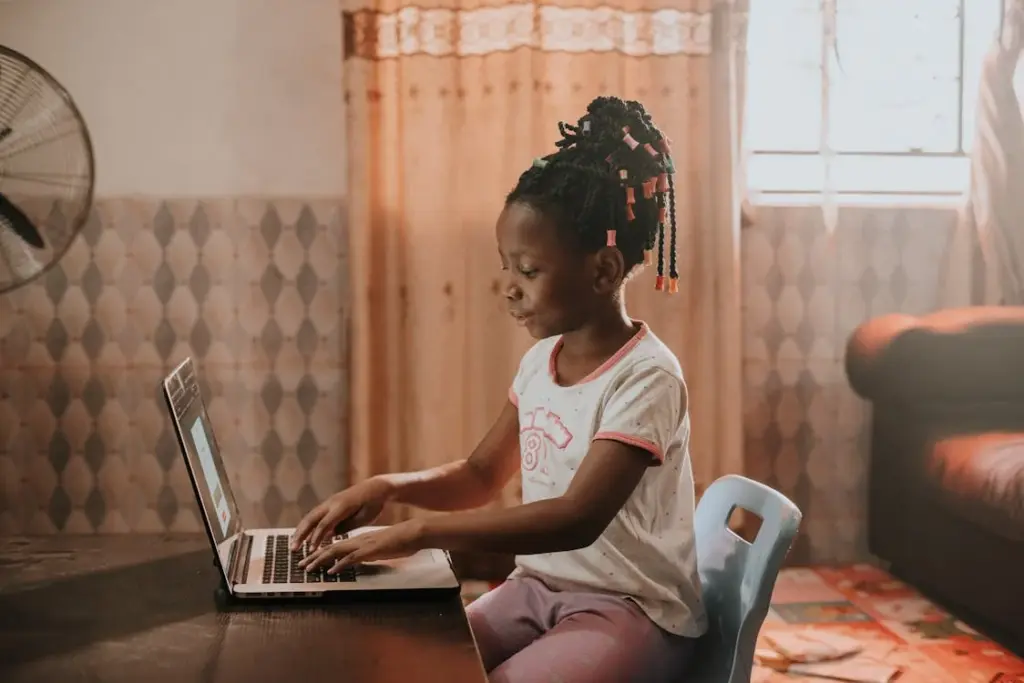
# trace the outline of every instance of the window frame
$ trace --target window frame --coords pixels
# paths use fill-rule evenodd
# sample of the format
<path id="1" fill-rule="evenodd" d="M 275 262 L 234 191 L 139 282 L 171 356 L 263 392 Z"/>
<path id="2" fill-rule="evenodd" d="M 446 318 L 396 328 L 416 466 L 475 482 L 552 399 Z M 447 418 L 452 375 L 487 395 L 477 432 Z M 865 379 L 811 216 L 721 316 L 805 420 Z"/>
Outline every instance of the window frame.
<path id="1" fill-rule="evenodd" d="M 833 188 L 834 197 L 841 203 L 939 203 L 960 202 L 968 188 L 971 154 L 966 140 L 974 131 L 967 131 L 966 71 L 967 51 L 968 3 L 972 0 L 957 0 L 956 125 L 956 147 L 946 151 L 927 150 L 910 146 L 905 150 L 859 150 L 829 149 L 831 170 L 858 163 L 875 164 L 879 170 L 883 164 L 907 168 L 914 164 L 907 162 L 937 161 L 947 165 L 944 175 L 931 186 L 882 188 L 837 182 Z M 747 150 L 748 193 L 753 204 L 816 203 L 825 193 L 825 156 L 821 150 L 755 148 Z M 824 0 L 821 5 L 821 51 L 819 67 L 826 70 L 821 97 L 820 125 L 826 126 L 832 111 L 833 101 L 827 85 L 834 71 L 833 58 L 836 54 L 836 37 L 841 16 L 837 10 L 841 0 Z M 793 160 L 801 160 L 820 167 L 822 182 L 807 182 L 779 183 L 772 187 L 751 186 L 750 177 L 787 176 L 780 168 Z M 1001 30 L 1006 0 L 998 0 L 998 24 L 994 30 Z"/>

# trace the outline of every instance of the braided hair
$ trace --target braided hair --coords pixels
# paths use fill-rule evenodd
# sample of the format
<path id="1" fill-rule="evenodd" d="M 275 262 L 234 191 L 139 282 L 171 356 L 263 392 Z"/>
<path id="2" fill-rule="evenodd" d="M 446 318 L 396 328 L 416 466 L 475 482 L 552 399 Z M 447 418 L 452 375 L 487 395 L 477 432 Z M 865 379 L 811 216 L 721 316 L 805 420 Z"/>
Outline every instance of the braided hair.
<path id="1" fill-rule="evenodd" d="M 641 264 L 652 261 L 652 251 L 657 250 L 657 290 L 666 289 L 665 232 L 670 224 L 668 291 L 677 292 L 675 202 L 672 163 L 668 140 L 654 125 L 651 117 L 639 102 L 599 96 L 588 105 L 586 113 L 575 125 L 559 122 L 560 140 L 556 141 L 557 151 L 539 159 L 519 177 L 516 187 L 507 195 L 506 203 L 521 202 L 557 216 L 562 227 L 573 232 L 582 248 L 590 254 L 606 246 L 614 246 L 621 252 L 628 275 Z"/>

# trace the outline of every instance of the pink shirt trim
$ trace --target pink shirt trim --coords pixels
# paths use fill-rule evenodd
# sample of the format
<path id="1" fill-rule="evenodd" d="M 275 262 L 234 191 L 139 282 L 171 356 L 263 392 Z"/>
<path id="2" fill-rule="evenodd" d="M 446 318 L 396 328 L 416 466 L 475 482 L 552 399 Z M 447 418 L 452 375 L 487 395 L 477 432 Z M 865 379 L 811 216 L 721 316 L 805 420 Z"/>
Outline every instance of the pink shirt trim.
<path id="1" fill-rule="evenodd" d="M 551 380 L 558 386 L 574 386 L 592 381 L 613 367 L 641 341 L 649 331 L 646 322 L 635 320 L 633 322 L 640 325 L 640 328 L 634 336 L 621 347 L 618 351 L 585 377 L 572 385 L 561 385 L 557 379 L 557 356 L 564 342 L 560 336 L 553 346 L 549 360 L 548 369 Z"/>
<path id="2" fill-rule="evenodd" d="M 592 440 L 602 439 L 615 441 L 639 448 L 649 452 L 654 458 L 659 465 L 664 461 L 664 455 L 660 447 L 656 444 L 648 440 L 631 435 L 619 432 L 608 431 L 596 433 Z"/>
<path id="3" fill-rule="evenodd" d="M 514 388 L 510 386 L 508 396 L 509 401 L 518 409 L 519 404 L 519 400 Z"/>

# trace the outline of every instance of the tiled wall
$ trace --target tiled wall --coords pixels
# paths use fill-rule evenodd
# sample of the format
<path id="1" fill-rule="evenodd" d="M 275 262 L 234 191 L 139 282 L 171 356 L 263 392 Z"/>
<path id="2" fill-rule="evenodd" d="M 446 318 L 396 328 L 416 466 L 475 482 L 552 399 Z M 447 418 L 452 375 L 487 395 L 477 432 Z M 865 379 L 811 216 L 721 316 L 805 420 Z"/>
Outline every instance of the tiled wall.
<path id="1" fill-rule="evenodd" d="M 340 201 L 111 199 L 98 201 L 94 219 L 59 266 L 41 282 L 0 298 L 0 533 L 198 529 L 189 484 L 170 434 L 156 384 L 172 363 L 189 352 L 197 356 L 208 385 L 211 412 L 245 516 L 254 523 L 293 523 L 304 509 L 343 484 L 346 428 L 346 241 Z M 791 557 L 795 561 L 842 561 L 866 557 L 865 518 L 868 414 L 849 388 L 842 368 L 844 344 L 852 328 L 869 317 L 892 311 L 919 313 L 934 309 L 943 250 L 956 218 L 952 209 L 843 209 L 839 230 L 827 236 L 817 208 L 759 208 L 756 225 L 743 232 L 745 429 L 748 473 L 788 493 L 805 511 L 804 530 Z"/>
<path id="2" fill-rule="evenodd" d="M 851 331 L 865 319 L 891 312 L 920 314 L 938 307 L 938 283 L 946 244 L 957 219 L 953 209 L 843 208 L 835 234 L 827 235 L 817 208 L 758 208 L 756 224 L 742 233 L 744 320 L 744 418 L 747 473 L 787 493 L 804 511 L 803 529 L 791 556 L 793 562 L 836 562 L 866 559 L 866 481 L 868 458 L 869 410 L 849 387 L 843 368 L 844 347 Z"/>
<path id="3" fill-rule="evenodd" d="M 0 534 L 22 533 L 199 530 L 192 493 L 158 390 L 159 379 L 186 354 L 194 355 L 203 374 L 211 417 L 244 514 L 250 523 L 294 523 L 305 509 L 343 484 L 346 438 L 346 240 L 340 200 L 240 199 L 202 200 L 102 199 L 96 203 L 93 217 L 62 262 L 42 280 L 0 298 Z M 58 212 L 46 220 L 62 220 Z"/>

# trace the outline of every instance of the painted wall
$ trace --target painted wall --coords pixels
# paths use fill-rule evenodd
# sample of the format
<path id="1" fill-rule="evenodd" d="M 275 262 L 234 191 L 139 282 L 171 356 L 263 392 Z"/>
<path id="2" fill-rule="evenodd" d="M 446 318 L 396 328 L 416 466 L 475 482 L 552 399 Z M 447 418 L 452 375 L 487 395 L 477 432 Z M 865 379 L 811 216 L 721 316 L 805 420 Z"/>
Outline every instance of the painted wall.
<path id="1" fill-rule="evenodd" d="M 338 197 L 344 188 L 344 134 L 340 10 L 338 0 L 175 0 L 171 2 L 128 0 L 11 0 L 0 3 L 0 43 L 24 53 L 53 74 L 68 90 L 82 111 L 92 135 L 97 157 L 97 192 L 99 196 L 215 197 L 249 195 Z"/>

